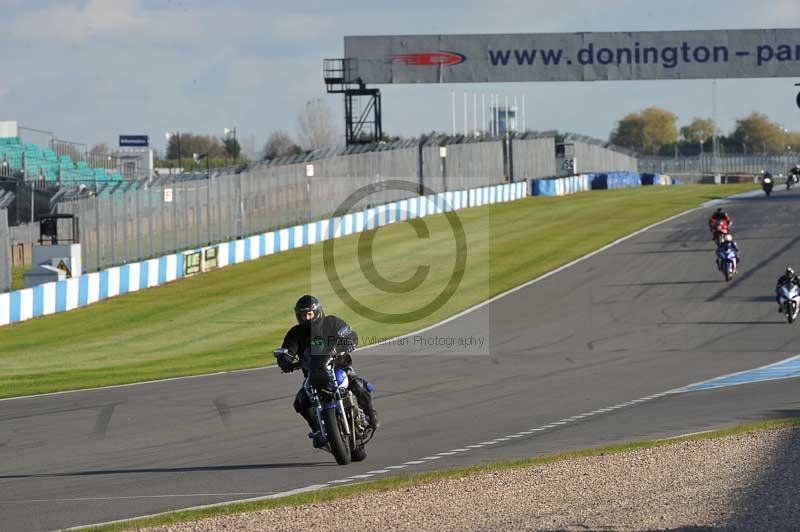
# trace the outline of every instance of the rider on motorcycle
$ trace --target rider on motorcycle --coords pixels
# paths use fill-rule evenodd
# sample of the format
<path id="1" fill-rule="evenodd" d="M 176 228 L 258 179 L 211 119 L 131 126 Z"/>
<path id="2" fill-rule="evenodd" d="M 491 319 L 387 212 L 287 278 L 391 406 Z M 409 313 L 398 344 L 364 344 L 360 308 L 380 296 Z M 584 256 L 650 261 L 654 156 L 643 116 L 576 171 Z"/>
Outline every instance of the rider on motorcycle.
<path id="1" fill-rule="evenodd" d="M 711 216 L 709 221 L 709 225 L 712 226 L 718 221 L 724 221 L 728 224 L 730 224 L 732 220 L 728 214 L 722 208 L 718 208 Z"/>
<path id="2" fill-rule="evenodd" d="M 776 300 L 779 306 L 778 311 L 779 313 L 784 312 L 780 302 L 780 298 L 779 291 L 781 287 L 787 284 L 793 284 L 800 287 L 800 279 L 791 267 L 787 267 L 785 272 L 778 280 L 776 286 Z"/>
<path id="3" fill-rule="evenodd" d="M 722 222 L 729 226 L 732 222 L 731 218 L 722 208 L 718 208 L 711 216 L 708 222 L 709 227 L 713 235 L 716 232 L 717 223 Z"/>
<path id="4" fill-rule="evenodd" d="M 729 250 L 734 250 L 737 267 L 740 260 L 739 255 L 739 251 L 738 247 L 733 238 L 732 234 L 726 234 L 724 237 L 723 242 L 718 246 L 717 251 L 717 256 L 716 260 L 717 264 L 719 270 L 722 270 L 722 262 L 720 256 Z"/>
<path id="5" fill-rule="evenodd" d="M 277 364 L 285 374 L 294 370 L 293 357 L 298 355 L 302 364 L 309 355 L 312 344 L 312 326 L 316 332 L 313 339 L 336 339 L 338 331 L 348 325 L 341 319 L 332 315 L 326 317 L 318 299 L 310 295 L 304 295 L 297 302 L 294 309 L 298 323 L 287 332 L 282 345 L 289 353 L 277 357 Z M 368 383 L 356 375 L 352 367 L 343 368 L 347 372 L 350 389 L 356 397 L 359 405 L 368 418 L 370 427 L 374 430 L 378 428 L 379 424 L 377 413 L 374 408 Z M 294 408 L 307 422 L 312 431 L 309 435 L 316 447 L 324 446 L 319 430 L 310 411 L 311 403 L 302 385 L 294 400 Z M 358 335 L 352 329 L 344 340 L 344 352 L 349 353 L 354 350 L 358 342 Z M 306 377 L 308 372 L 303 365 L 303 372 Z"/>
<path id="6" fill-rule="evenodd" d="M 787 173 L 786 181 L 787 190 L 794 184 L 800 182 L 800 164 L 795 164 L 792 168 L 791 167 Z"/>

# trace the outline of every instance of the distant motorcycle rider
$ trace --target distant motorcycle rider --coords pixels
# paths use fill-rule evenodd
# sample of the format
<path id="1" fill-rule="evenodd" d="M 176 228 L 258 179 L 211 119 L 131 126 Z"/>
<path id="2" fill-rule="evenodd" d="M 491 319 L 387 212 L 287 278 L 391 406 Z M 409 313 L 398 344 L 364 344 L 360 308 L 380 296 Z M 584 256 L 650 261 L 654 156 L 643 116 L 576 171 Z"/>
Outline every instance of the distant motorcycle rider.
<path id="1" fill-rule="evenodd" d="M 779 306 L 778 311 L 779 313 L 784 312 L 780 302 L 780 298 L 779 291 L 781 287 L 787 284 L 793 284 L 800 287 L 800 279 L 793 269 L 791 267 L 787 267 L 784 273 L 778 280 L 776 284 L 776 300 Z"/>
<path id="2" fill-rule="evenodd" d="M 309 357 L 312 344 L 312 337 L 335 338 L 339 330 L 348 325 L 341 319 L 332 315 L 326 317 L 318 299 L 310 295 L 304 295 L 297 302 L 294 309 L 298 323 L 287 332 L 282 345 L 289 354 L 278 356 L 277 363 L 285 374 L 294 370 L 293 358 L 296 354 L 302 363 Z M 356 375 L 351 366 L 343 368 L 347 372 L 350 389 L 356 397 L 359 405 L 368 418 L 369 425 L 374 430 L 379 427 L 378 415 L 374 408 L 368 383 Z M 308 435 L 313 441 L 315 447 L 323 447 L 321 435 L 310 410 L 311 402 L 302 385 L 294 400 L 294 408 L 307 422 L 312 432 Z M 344 342 L 344 351 L 349 354 L 354 350 L 358 342 L 358 335 L 351 329 Z M 307 377 L 307 369 L 302 364 L 303 374 Z"/>
<path id="3" fill-rule="evenodd" d="M 800 164 L 796 164 L 787 172 L 787 185 L 796 183 L 800 182 Z"/>
<path id="4" fill-rule="evenodd" d="M 721 208 L 717 208 L 717 209 L 711 216 L 709 220 L 709 226 L 713 229 L 718 221 L 723 221 L 729 225 L 731 224 L 732 220 L 728 213 Z"/>
<path id="5" fill-rule="evenodd" d="M 717 255 L 716 260 L 718 269 L 722 271 L 722 261 L 720 257 L 729 250 L 734 251 L 735 255 L 736 262 L 737 268 L 740 261 L 739 250 L 737 245 L 733 238 L 733 237 L 730 233 L 725 235 L 723 240 L 720 244 L 717 249 Z"/>
<path id="6" fill-rule="evenodd" d="M 708 225 L 712 235 L 712 239 L 717 239 L 717 227 L 718 223 L 723 223 L 730 229 L 732 222 L 731 217 L 722 208 L 718 208 L 711 216 L 708 222 Z"/>

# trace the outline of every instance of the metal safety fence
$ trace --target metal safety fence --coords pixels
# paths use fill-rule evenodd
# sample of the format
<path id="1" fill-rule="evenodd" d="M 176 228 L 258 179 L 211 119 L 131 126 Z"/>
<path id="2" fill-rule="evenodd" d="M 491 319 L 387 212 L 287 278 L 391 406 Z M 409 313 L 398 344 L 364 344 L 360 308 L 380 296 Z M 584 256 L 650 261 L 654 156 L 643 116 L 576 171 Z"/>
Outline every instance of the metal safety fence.
<path id="1" fill-rule="evenodd" d="M 704 156 L 671 158 L 659 157 L 644 157 L 639 159 L 638 166 L 640 172 L 650 172 L 666 174 L 693 174 L 697 175 L 710 174 L 750 174 L 755 175 L 765 170 L 775 175 L 784 174 L 794 165 L 800 163 L 800 155 L 727 155 L 723 156 L 703 155 Z"/>
<path id="2" fill-rule="evenodd" d="M 79 218 L 84 271 L 91 271 L 248 236 L 332 216 L 341 206 L 346 205 L 350 210 L 405 199 L 419 194 L 419 182 L 415 179 L 402 178 L 409 186 L 397 188 L 390 177 L 311 177 L 265 176 L 256 171 L 216 177 L 175 181 L 163 180 L 126 183 L 87 197 L 67 197 L 58 204 L 58 212 L 73 214 Z M 462 189 L 484 185 L 485 178 L 458 178 Z"/>
<path id="3" fill-rule="evenodd" d="M 6 292 L 11 289 L 12 283 L 11 262 L 12 264 L 11 251 L 10 234 L 8 222 L 8 215 L 7 206 L 14 200 L 14 194 L 0 190 L 0 293 Z"/>

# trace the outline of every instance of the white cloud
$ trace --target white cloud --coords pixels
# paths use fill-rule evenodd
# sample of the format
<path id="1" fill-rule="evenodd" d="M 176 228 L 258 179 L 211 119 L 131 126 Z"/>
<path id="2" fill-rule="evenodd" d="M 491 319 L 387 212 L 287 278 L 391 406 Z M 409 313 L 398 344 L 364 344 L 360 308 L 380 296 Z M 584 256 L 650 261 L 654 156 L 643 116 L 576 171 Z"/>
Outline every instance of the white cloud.
<path id="1" fill-rule="evenodd" d="M 19 39 L 53 41 L 71 44 L 81 44 L 97 39 L 106 39 L 119 42 L 181 42 L 190 41 L 199 42 L 206 38 L 200 28 L 205 17 L 203 11 L 178 9 L 147 10 L 141 5 L 140 0 L 90 0 L 82 7 L 75 4 L 52 4 L 44 8 L 22 12 L 14 19 L 9 22 L 11 33 Z"/>

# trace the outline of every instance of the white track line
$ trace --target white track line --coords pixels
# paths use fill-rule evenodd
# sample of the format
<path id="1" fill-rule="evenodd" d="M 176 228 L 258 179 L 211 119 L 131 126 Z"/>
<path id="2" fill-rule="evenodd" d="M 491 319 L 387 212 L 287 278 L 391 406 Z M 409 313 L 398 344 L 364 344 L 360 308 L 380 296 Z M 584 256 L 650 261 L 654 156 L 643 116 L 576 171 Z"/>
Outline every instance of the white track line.
<path id="1" fill-rule="evenodd" d="M 683 212 L 634 232 L 584 256 L 528 282 L 500 294 L 484 302 L 431 326 L 397 338 L 393 340 L 421 333 L 448 322 L 484 306 L 507 295 L 522 289 L 591 257 L 609 248 L 627 240 L 652 228 L 668 222 L 686 214 L 693 212 L 702 207 L 698 207 Z M 577 415 L 567 418 L 520 433 L 508 435 L 500 438 L 495 438 L 494 442 L 503 442 L 513 438 L 523 437 L 534 432 L 547 430 L 553 428 L 560 428 L 567 424 L 576 422 L 586 417 L 608 412 L 653 400 L 667 395 L 680 393 L 687 386 L 654 394 L 635 400 Z M 199 509 L 241 502 L 283 497 L 305 492 L 322 489 L 332 485 L 349 482 L 356 478 L 370 477 L 378 471 L 362 475 L 355 475 L 349 478 L 330 481 L 324 484 L 318 484 L 290 491 L 278 493 L 264 497 L 232 501 L 223 503 L 183 509 L 180 511 Z M 469 451 L 488 445 L 489 441 L 482 444 L 477 444 L 440 453 L 435 457 L 426 457 L 421 460 L 409 461 L 401 465 L 388 466 L 379 472 L 402 469 L 412 465 L 424 464 L 427 460 Z M 79 527 L 74 529 L 131 521 L 131 519 L 122 520 Z M 781 361 L 776 363 L 767 365 L 756 369 L 762 369 L 787 361 Z M 158 516 L 164 513 L 138 517 L 134 519 Z M 240 371 L 257 371 L 268 367 Z M 744 371 L 724 376 L 725 377 L 744 373 Z M 177 380 L 188 377 L 180 377 L 172 380 Z M 57 392 L 49 395 L 69 392 Z"/>
<path id="2" fill-rule="evenodd" d="M 694 436 L 707 433 L 714 432 L 715 429 L 707 430 L 689 433 L 679 435 L 660 439 L 654 441 L 668 441 L 687 437 Z"/>
<path id="3" fill-rule="evenodd" d="M 507 296 L 544 280 L 573 266 L 591 258 L 617 245 L 660 225 L 665 224 L 700 209 L 704 207 L 695 207 L 652 224 L 633 232 L 565 264 L 540 276 L 494 296 L 441 321 L 421 329 L 375 344 L 357 349 L 359 351 L 398 341 L 397 340 L 417 335 L 446 324 Z M 210 374 L 177 377 L 124 384 L 47 393 L 35 395 L 6 398 L 0 399 L 0 401 L 6 401 L 28 399 L 57 395 L 127 387 L 189 379 L 195 379 L 235 373 L 262 371 L 278 367 L 273 365 L 264 367 L 218 372 Z"/>
<path id="4" fill-rule="evenodd" d="M 316 484 L 297 489 L 281 492 L 265 496 L 222 502 L 179 509 L 179 511 L 194 510 L 200 510 L 229 505 L 233 503 L 252 502 L 286 497 L 312 491 L 316 491 L 328 487 L 326 484 Z M 95 523 L 66 529 L 64 530 L 79 530 L 94 527 L 116 525 L 114 524 L 124 523 L 144 518 L 158 517 L 175 513 L 174 510 L 141 516 L 99 523 Z M 331 481 L 341 483 L 343 481 Z"/>
<path id="5" fill-rule="evenodd" d="M 120 496 L 94 497 L 70 498 L 34 499 L 18 499 L 0 500 L 0 504 L 13 504 L 28 503 L 51 502 L 74 502 L 97 501 L 105 501 L 143 499 L 176 498 L 201 497 L 212 497 L 249 496 L 270 495 L 265 492 L 245 492 L 235 493 L 200 493 L 178 494 L 146 495 Z"/>

